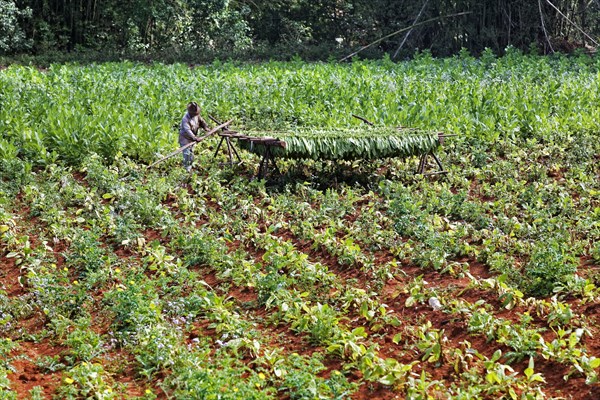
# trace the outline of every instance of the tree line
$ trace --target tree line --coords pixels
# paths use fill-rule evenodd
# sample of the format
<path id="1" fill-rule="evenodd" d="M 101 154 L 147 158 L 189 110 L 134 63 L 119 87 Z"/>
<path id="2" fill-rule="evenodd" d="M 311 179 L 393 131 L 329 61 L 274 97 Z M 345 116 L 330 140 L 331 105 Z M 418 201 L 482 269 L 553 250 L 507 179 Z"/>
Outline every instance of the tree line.
<path id="1" fill-rule="evenodd" d="M 415 50 L 428 50 L 439 56 L 454 54 L 463 48 L 476 55 L 488 48 L 500 55 L 508 46 L 547 53 L 571 51 L 577 48 L 595 49 L 600 32 L 600 0 L 276 0 L 0 0 L 0 54 L 8 55 L 21 53 L 37 55 L 52 52 L 68 52 L 91 51 L 127 54 L 181 54 L 206 58 L 210 55 L 231 56 L 254 53 L 274 56 L 279 52 L 286 54 L 301 54 L 312 49 L 316 58 L 329 54 L 340 54 L 374 43 L 364 56 L 388 53 L 394 59 L 414 54 Z"/>

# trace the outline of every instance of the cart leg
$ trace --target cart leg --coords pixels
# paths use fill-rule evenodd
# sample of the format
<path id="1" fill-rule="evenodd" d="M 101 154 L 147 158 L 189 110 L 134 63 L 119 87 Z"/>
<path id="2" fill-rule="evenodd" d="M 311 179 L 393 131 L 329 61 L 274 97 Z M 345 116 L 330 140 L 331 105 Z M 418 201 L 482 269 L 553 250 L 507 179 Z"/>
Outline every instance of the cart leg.
<path id="1" fill-rule="evenodd" d="M 266 152 L 261 159 L 259 166 L 258 173 L 257 175 L 258 179 L 262 179 L 264 177 L 265 173 L 265 166 L 267 158 L 266 159 L 267 155 Z"/>
<path id="2" fill-rule="evenodd" d="M 263 176 L 266 178 L 266 177 L 269 172 L 269 165 L 272 161 L 272 156 L 270 151 L 270 147 L 267 146 L 265 154 L 264 174 Z"/>
<path id="3" fill-rule="evenodd" d="M 449 173 L 447 172 L 449 171 L 444 170 L 443 166 L 441 162 L 435 153 L 433 151 L 429 153 L 433 157 L 439 168 L 439 170 L 437 171 L 432 172 L 428 173 L 423 173 L 423 176 L 441 175 Z"/>
<path id="4" fill-rule="evenodd" d="M 274 169 L 275 173 L 279 175 L 281 175 L 281 173 L 276 162 L 275 158 L 273 156 L 272 158 L 272 162 Z"/>
<path id="5" fill-rule="evenodd" d="M 281 173 L 276 163 L 275 159 L 270 150 L 272 148 L 268 147 L 267 150 L 268 159 L 266 160 L 272 164 L 274 172 L 280 175 Z"/>
<path id="6" fill-rule="evenodd" d="M 420 158 L 419 164 L 417 170 L 416 174 L 423 174 L 426 162 L 426 159 L 428 154 L 423 154 Z"/>
<path id="7" fill-rule="evenodd" d="M 231 151 L 232 145 L 229 137 L 227 137 L 226 139 L 226 143 L 228 152 L 229 163 L 231 167 L 233 164 L 232 149 Z"/>
<path id="8" fill-rule="evenodd" d="M 446 174 L 448 172 L 444 170 L 444 169 L 442 164 L 440 160 L 437 156 L 433 151 L 430 152 L 421 156 L 417 170 L 417 174 L 421 174 L 425 176 L 442 174 Z M 434 172 L 429 173 L 425 173 L 426 162 L 429 155 L 431 155 L 439 168 L 439 170 Z"/>
<path id="9" fill-rule="evenodd" d="M 443 166 L 441 162 L 434 152 L 431 152 L 431 154 L 436 162 L 440 170 L 440 172 L 444 172 L 444 170 Z"/>
<path id="10" fill-rule="evenodd" d="M 217 155 L 225 138 L 225 137 L 222 136 L 220 141 L 214 154 L 213 158 L 216 158 Z"/>
<path id="11" fill-rule="evenodd" d="M 237 151 L 234 145 L 232 144 L 234 143 L 231 143 L 231 147 L 240 165 L 241 163 L 242 165 L 242 160 Z"/>

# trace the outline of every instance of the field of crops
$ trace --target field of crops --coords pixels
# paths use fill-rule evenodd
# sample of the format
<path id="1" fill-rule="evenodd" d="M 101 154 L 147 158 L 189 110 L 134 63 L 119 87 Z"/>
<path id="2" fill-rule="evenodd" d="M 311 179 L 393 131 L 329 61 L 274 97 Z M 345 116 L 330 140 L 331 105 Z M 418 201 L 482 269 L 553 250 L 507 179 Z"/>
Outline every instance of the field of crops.
<path id="1" fill-rule="evenodd" d="M 426 54 L 404 63 L 354 61 L 349 64 L 306 64 L 301 62 L 252 64 L 218 63 L 206 66 L 120 64 L 56 65 L 46 70 L 12 65 L 0 72 L 0 399 L 86 398 L 203 399 L 500 399 L 600 399 L 600 58 L 524 56 L 511 52 L 504 57 L 433 59 Z M 258 156 L 238 148 L 246 163 L 224 167 L 225 153 L 212 157 L 219 141 L 214 137 L 196 146 L 196 165 L 187 175 L 178 156 L 147 170 L 146 165 L 177 148 L 176 126 L 189 100 L 198 100 L 205 114 L 233 121 L 232 129 L 300 140 L 293 132 L 328 138 L 335 132 L 366 131 L 364 147 L 385 142 L 387 127 L 405 126 L 453 134 L 437 152 L 450 173 L 433 177 L 415 176 L 416 150 L 405 157 L 335 160 L 335 141 L 315 160 L 278 160 L 282 175 L 255 181 Z M 360 114 L 381 128 L 370 129 L 350 114 Z M 295 147 L 313 154 L 308 141 Z"/>

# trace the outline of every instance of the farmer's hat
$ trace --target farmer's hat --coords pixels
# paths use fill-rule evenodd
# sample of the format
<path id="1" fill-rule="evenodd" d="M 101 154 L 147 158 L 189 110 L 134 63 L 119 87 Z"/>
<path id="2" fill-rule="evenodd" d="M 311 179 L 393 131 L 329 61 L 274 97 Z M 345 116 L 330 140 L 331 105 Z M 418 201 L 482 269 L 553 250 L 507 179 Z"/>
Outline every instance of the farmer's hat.
<path id="1" fill-rule="evenodd" d="M 192 116 L 199 115 L 200 113 L 200 108 L 196 102 L 189 102 L 187 106 L 188 113 Z"/>

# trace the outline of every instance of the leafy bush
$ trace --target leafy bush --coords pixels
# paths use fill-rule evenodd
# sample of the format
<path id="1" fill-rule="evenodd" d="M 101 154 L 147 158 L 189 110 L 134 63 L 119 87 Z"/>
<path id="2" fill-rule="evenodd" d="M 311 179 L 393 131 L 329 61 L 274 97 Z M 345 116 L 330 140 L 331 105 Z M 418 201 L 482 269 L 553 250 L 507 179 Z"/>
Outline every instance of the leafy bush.
<path id="1" fill-rule="evenodd" d="M 166 378 L 164 387 L 171 389 L 174 398 L 193 398 L 233 400 L 238 399 L 261 400 L 274 398 L 274 389 L 267 386 L 265 373 L 256 373 L 234 359 L 221 356 L 216 364 L 209 356 L 209 352 L 196 350 L 185 355 L 174 367 L 173 373 Z"/>
<path id="2" fill-rule="evenodd" d="M 294 400 L 323 398 L 342 399 L 350 395 L 354 390 L 354 385 L 348 382 L 347 378 L 343 374 L 336 370 L 331 371 L 330 377 L 326 379 L 314 375 L 324 370 L 324 366 L 316 357 L 308 358 L 293 353 L 282 362 L 277 365 L 276 372 L 283 376 L 283 381 L 278 391 L 289 392 L 290 398 Z"/>
<path id="3" fill-rule="evenodd" d="M 129 62 L 82 66 L 53 65 L 45 72 L 26 67 L 13 66 L 0 72 L 0 96 L 4 106 L 0 111 L 0 126 L 9 140 L 29 162 L 48 163 L 54 156 L 73 164 L 86 163 L 94 152 L 110 163 L 120 152 L 134 159 L 149 162 L 176 147 L 176 132 L 173 128 L 180 120 L 183 108 L 182 98 L 201 98 L 206 112 L 223 118 L 233 118 L 238 126 L 250 130 L 277 128 L 265 135 L 279 135 L 278 131 L 310 129 L 323 133 L 348 129 L 378 133 L 350 117 L 352 112 L 359 112 L 380 126 L 410 126 L 426 132 L 441 130 L 460 135 L 451 142 L 470 141 L 473 153 L 470 157 L 476 166 L 484 166 L 489 160 L 489 141 L 500 139 L 516 140 L 534 137 L 547 143 L 561 139 L 561 132 L 597 130 L 598 111 L 591 106 L 598 103 L 596 65 L 565 58 L 544 58 L 513 55 L 498 58 L 489 67 L 473 58 L 437 60 L 431 57 L 420 57 L 401 63 L 358 61 L 348 64 L 308 64 L 298 61 L 240 65 L 232 63 L 215 63 L 190 70 L 187 65 L 154 65 L 150 67 Z M 415 154 L 401 136 L 398 144 L 376 134 L 359 140 L 366 145 L 360 158 Z M 290 151 L 297 146 L 297 157 L 311 157 L 324 142 L 322 153 L 330 158 L 358 157 L 342 147 L 338 149 L 330 139 L 323 138 L 310 143 L 290 139 Z M 577 159 L 590 155 L 588 139 L 575 139 L 570 153 L 576 153 L 581 144 L 587 146 Z M 422 151 L 437 141 L 434 137 L 426 140 Z"/>
<path id="4" fill-rule="evenodd" d="M 70 370 L 64 378 L 62 383 L 57 392 L 61 399 L 71 399 L 92 398 L 102 400 L 116 399 L 119 398 L 118 393 L 115 392 L 113 382 L 109 375 L 106 372 L 101 364 L 83 362 Z"/>
<path id="5" fill-rule="evenodd" d="M 104 265 L 109 264 L 109 258 L 105 249 L 101 247 L 99 234 L 91 230 L 87 230 L 79 229 L 73 233 L 72 240 L 72 251 L 66 255 L 66 261 L 82 275 L 97 272 Z"/>
<path id="6" fill-rule="evenodd" d="M 11 389 L 11 382 L 8 377 L 8 375 L 11 371 L 0 367 L 0 400 L 17 400 L 17 393 Z"/>
<path id="7" fill-rule="evenodd" d="M 578 260 L 570 253 L 570 249 L 568 243 L 555 239 L 538 242 L 533 249 L 531 255 L 529 262 L 523 268 L 523 280 L 524 291 L 533 296 L 547 296 L 553 293 L 554 288 L 560 283 L 564 282 L 576 272 L 578 265 Z"/>
<path id="8" fill-rule="evenodd" d="M 0 158 L 0 170 L 2 173 L 0 176 L 0 187 L 11 192 L 17 192 L 24 186 L 31 182 L 32 178 L 31 174 L 32 170 L 32 164 L 29 162 L 23 161 L 17 158 L 7 157 Z"/>
<path id="9" fill-rule="evenodd" d="M 31 9 L 27 8 L 19 9 L 16 5 L 14 1 L 0 0 L 0 54 L 9 54 L 29 49 L 31 45 L 31 41 L 27 39 L 24 30 L 19 24 L 19 19 L 31 17 Z"/>

